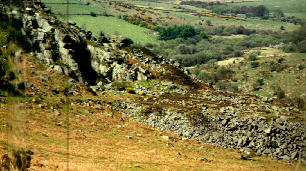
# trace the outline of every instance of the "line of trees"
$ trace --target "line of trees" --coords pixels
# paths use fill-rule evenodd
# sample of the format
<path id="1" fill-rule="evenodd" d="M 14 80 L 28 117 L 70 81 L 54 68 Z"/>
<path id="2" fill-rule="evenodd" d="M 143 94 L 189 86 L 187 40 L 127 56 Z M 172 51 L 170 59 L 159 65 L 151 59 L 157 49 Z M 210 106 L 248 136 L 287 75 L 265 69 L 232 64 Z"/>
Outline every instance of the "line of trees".
<path id="1" fill-rule="evenodd" d="M 187 25 L 183 25 L 179 26 L 175 26 L 165 27 L 167 28 L 160 27 L 157 29 L 156 29 L 159 33 L 160 39 L 163 40 L 168 40 L 178 38 L 186 38 L 195 36 L 197 34 L 196 30 L 193 26 Z"/>

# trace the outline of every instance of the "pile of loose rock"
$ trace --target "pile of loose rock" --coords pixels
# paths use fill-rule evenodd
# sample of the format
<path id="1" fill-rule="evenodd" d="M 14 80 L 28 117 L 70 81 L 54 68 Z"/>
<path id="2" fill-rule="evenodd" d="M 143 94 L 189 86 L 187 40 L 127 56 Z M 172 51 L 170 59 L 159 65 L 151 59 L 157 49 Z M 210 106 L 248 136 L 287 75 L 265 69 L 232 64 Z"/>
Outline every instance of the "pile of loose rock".
<path id="1" fill-rule="evenodd" d="M 237 148 L 244 152 L 252 152 L 257 155 L 263 155 L 272 156 L 283 159 L 294 159 L 305 158 L 305 123 L 301 121 L 296 121 L 290 120 L 285 116 L 274 116 L 270 118 L 262 116 L 256 111 L 252 114 L 245 116 L 240 115 L 241 111 L 238 111 L 232 106 L 220 108 L 216 113 L 212 113 L 209 107 L 204 107 L 200 110 L 194 111 L 191 109 L 196 107 L 189 103 L 188 105 L 190 109 L 189 112 L 185 110 L 175 109 L 175 105 L 173 104 L 168 108 L 164 106 L 157 109 L 151 106 L 141 106 L 141 104 L 134 104 L 121 101 L 122 102 L 117 102 L 115 106 L 125 114 L 130 116 L 136 120 L 157 128 L 175 133 L 183 139 L 193 139 L 225 147 Z M 153 102 L 156 107 L 157 102 Z M 143 110 L 148 108 L 151 110 Z"/>

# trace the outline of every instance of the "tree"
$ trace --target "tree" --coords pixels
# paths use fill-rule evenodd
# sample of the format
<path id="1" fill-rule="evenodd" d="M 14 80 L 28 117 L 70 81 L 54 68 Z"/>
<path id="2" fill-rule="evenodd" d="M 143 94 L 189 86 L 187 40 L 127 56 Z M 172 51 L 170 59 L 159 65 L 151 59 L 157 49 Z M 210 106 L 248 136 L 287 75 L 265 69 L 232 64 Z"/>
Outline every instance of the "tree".
<path id="1" fill-rule="evenodd" d="M 168 40 L 178 38 L 186 38 L 195 36 L 197 33 L 194 27 L 189 25 L 183 25 L 179 26 L 172 26 L 165 28 L 160 28 L 156 31 L 158 31 L 160 35 L 160 39 L 163 40 Z"/>

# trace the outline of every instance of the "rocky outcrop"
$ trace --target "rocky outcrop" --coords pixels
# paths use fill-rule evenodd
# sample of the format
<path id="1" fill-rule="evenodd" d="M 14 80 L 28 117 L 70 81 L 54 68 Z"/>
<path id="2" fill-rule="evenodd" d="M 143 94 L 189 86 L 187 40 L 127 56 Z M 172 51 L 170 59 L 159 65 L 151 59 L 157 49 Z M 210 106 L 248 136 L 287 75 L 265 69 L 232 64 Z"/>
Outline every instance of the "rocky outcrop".
<path id="1" fill-rule="evenodd" d="M 11 14 L 17 19 L 22 21 L 22 31 L 30 45 L 32 51 L 34 51 L 37 58 L 45 62 L 53 69 L 64 73 L 77 80 L 91 85 L 95 85 L 100 81 L 107 83 L 115 81 L 126 81 L 145 80 L 153 76 L 149 68 L 161 68 L 161 63 L 155 60 L 163 60 L 164 59 L 151 57 L 149 60 L 145 53 L 136 53 L 129 51 L 130 45 L 133 43 L 131 39 L 120 37 L 112 37 L 110 40 L 103 35 L 97 38 L 93 36 L 91 32 L 86 31 L 80 28 L 73 22 L 64 23 L 57 20 L 43 4 L 38 2 L 26 4 L 25 10 L 15 12 Z"/>

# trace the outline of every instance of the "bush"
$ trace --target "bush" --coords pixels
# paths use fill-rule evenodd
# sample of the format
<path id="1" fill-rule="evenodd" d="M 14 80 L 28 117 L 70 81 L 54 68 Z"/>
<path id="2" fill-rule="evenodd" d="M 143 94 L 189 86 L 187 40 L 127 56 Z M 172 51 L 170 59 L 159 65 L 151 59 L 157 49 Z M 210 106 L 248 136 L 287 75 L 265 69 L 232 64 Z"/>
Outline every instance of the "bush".
<path id="1" fill-rule="evenodd" d="M 285 27 L 284 26 L 280 26 L 280 30 L 285 30 Z"/>
<path id="2" fill-rule="evenodd" d="M 220 90 L 224 90 L 232 92 L 239 92 L 239 89 L 237 85 L 234 85 L 228 82 L 222 81 L 218 81 L 215 86 L 216 88 Z"/>
<path id="3" fill-rule="evenodd" d="M 287 99 L 288 103 L 290 103 L 296 107 L 301 110 L 306 110 L 306 104 L 305 100 L 300 97 L 291 97 Z"/>
<path id="4" fill-rule="evenodd" d="M 304 40 L 302 41 L 298 43 L 297 43 L 296 47 L 298 52 L 302 53 L 306 53 L 306 40 Z"/>
<path id="5" fill-rule="evenodd" d="M 92 12 L 90 12 L 90 15 L 94 17 L 98 16 L 95 14 L 97 13 Z"/>
<path id="6" fill-rule="evenodd" d="M 210 20 L 206 20 L 206 25 L 208 26 L 212 26 L 212 22 Z"/>
<path id="7" fill-rule="evenodd" d="M 226 84 L 226 83 L 222 81 L 218 81 L 215 86 L 217 89 L 222 90 L 226 90 L 227 85 Z"/>
<path id="8" fill-rule="evenodd" d="M 147 43 L 146 42 L 145 47 L 150 49 L 155 47 L 155 45 L 151 43 Z"/>
<path id="9" fill-rule="evenodd" d="M 287 44 L 282 46 L 282 50 L 287 53 L 294 52 L 295 50 L 295 45 L 291 43 Z"/>
<path id="10" fill-rule="evenodd" d="M 280 99 L 282 99 L 286 97 L 285 94 L 284 90 L 278 85 L 272 85 L 272 89 L 274 94 L 275 95 Z"/>
<path id="11" fill-rule="evenodd" d="M 260 63 L 258 62 L 252 62 L 251 65 L 252 68 L 256 68 L 260 66 Z"/>
<path id="12" fill-rule="evenodd" d="M 261 89 L 264 84 L 264 79 L 260 79 L 262 78 L 259 79 L 258 78 L 252 86 L 253 87 L 253 91 L 257 91 Z"/>
<path id="13" fill-rule="evenodd" d="M 269 68 L 271 72 L 276 71 L 276 72 L 280 72 L 287 68 L 289 66 L 286 65 L 274 62 L 270 62 L 268 68 Z"/>
<path id="14" fill-rule="evenodd" d="M 205 71 L 201 71 L 197 76 L 197 78 L 205 82 L 209 83 L 213 83 L 217 82 L 217 78 L 215 74 L 206 72 Z"/>
<path id="15" fill-rule="evenodd" d="M 257 60 L 257 55 L 255 53 L 251 53 L 250 55 L 249 53 L 248 60 L 249 61 L 253 61 Z"/>
<path id="16" fill-rule="evenodd" d="M 196 51 L 193 47 L 184 45 L 185 44 L 182 44 L 178 46 L 177 49 L 178 53 L 183 54 L 194 54 Z"/>
<path id="17" fill-rule="evenodd" d="M 222 66 L 223 67 L 220 67 L 217 69 L 216 76 L 218 80 L 222 80 L 231 78 L 234 73 L 235 72 L 230 69 Z"/>
<path id="18" fill-rule="evenodd" d="M 235 50 L 234 53 L 234 57 L 241 57 L 243 54 L 243 52 L 241 51 Z"/>

